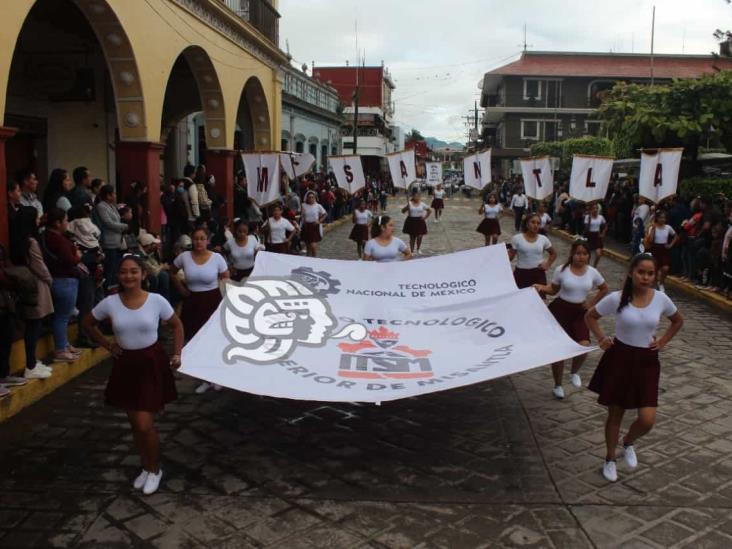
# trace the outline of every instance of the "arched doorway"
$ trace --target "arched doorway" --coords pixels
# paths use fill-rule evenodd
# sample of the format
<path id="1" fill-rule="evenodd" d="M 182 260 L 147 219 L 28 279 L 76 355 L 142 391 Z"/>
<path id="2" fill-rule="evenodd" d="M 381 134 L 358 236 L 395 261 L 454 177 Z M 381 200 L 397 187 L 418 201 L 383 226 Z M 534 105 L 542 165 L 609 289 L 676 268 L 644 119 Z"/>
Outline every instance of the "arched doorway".
<path id="1" fill-rule="evenodd" d="M 242 150 L 257 150 L 262 151 L 273 150 L 269 111 L 266 98 L 260 80 L 255 77 L 250 77 L 247 81 L 242 92 L 237 113 L 237 126 L 235 134 L 235 148 Z"/>

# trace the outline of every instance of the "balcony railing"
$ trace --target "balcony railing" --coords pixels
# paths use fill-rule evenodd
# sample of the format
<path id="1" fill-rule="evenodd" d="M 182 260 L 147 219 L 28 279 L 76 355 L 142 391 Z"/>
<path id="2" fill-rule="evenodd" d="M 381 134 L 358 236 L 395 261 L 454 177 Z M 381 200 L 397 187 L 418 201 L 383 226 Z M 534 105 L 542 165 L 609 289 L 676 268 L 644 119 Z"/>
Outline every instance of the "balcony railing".
<path id="1" fill-rule="evenodd" d="M 274 8 L 268 0 L 224 0 L 225 5 L 243 19 L 247 21 L 251 24 L 271 41 L 275 45 L 279 44 L 278 28 L 280 15 Z"/>

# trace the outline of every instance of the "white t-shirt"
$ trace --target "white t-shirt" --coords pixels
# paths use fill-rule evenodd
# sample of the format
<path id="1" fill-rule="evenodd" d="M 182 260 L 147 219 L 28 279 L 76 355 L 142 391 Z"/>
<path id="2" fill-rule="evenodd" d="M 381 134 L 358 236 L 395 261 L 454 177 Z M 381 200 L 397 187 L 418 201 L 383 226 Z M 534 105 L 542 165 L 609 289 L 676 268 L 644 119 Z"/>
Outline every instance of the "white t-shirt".
<path id="1" fill-rule="evenodd" d="M 428 207 L 425 203 L 421 202 L 416 205 L 410 201 L 409 206 L 409 217 L 424 218 L 425 213 L 428 209 Z"/>
<path id="2" fill-rule="evenodd" d="M 255 261 L 255 256 L 257 251 L 264 249 L 255 235 L 250 234 L 247 238 L 246 246 L 240 246 L 233 238 L 228 240 L 223 247 L 228 253 L 232 263 L 233 268 L 240 270 L 247 270 L 253 268 Z"/>
<path id="3" fill-rule="evenodd" d="M 484 217 L 487 219 L 497 219 L 502 211 L 503 209 L 502 205 L 498 204 L 492 206 L 486 203 L 484 206 Z"/>
<path id="4" fill-rule="evenodd" d="M 546 228 L 546 226 L 550 224 L 552 219 L 551 216 L 550 217 L 548 213 L 543 213 L 540 217 L 540 228 L 542 229 Z"/>
<path id="5" fill-rule="evenodd" d="M 649 348 L 659 324 L 661 316 L 669 317 L 677 312 L 677 308 L 668 296 L 661 292 L 654 290 L 654 295 L 649 305 L 643 308 L 638 308 L 629 303 L 618 314 L 617 310 L 620 302 L 622 292 L 618 291 L 611 293 L 598 302 L 595 308 L 601 316 L 616 314 L 616 338 L 627 345 L 645 348 Z"/>
<path id="6" fill-rule="evenodd" d="M 363 211 L 357 210 L 354 211 L 354 215 L 356 220 L 356 224 L 361 225 L 368 225 L 369 221 L 372 219 L 373 215 L 370 210 L 367 209 Z"/>
<path id="7" fill-rule="evenodd" d="M 371 257 L 374 260 L 378 262 L 392 262 L 398 260 L 401 254 L 408 249 L 407 245 L 400 239 L 393 236 L 391 241 L 388 245 L 384 246 L 378 243 L 375 239 L 371 239 L 366 242 L 364 249 L 364 254 Z"/>
<path id="8" fill-rule="evenodd" d="M 321 204 L 317 203 L 313 204 L 304 203 L 302 206 L 302 213 L 303 219 L 305 223 L 317 223 L 321 216 L 328 214 L 324 208 Z"/>
<path id="9" fill-rule="evenodd" d="M 270 240 L 272 244 L 277 244 L 284 243 L 287 238 L 286 232 L 295 230 L 294 226 L 286 219 L 281 217 L 279 221 L 277 221 L 271 216 L 264 225 L 269 226 L 270 236 Z"/>
<path id="10" fill-rule="evenodd" d="M 512 208 L 525 208 L 527 205 L 527 199 L 525 195 L 521 194 L 515 194 L 512 198 L 510 206 Z"/>
<path id="11" fill-rule="evenodd" d="M 517 268 L 524 269 L 533 269 L 538 268 L 540 264 L 544 262 L 544 252 L 552 247 L 551 243 L 547 237 L 543 235 L 537 235 L 536 241 L 532 242 L 527 241 L 523 234 L 520 233 L 513 236 L 511 242 L 513 248 L 517 253 Z"/>
<path id="12" fill-rule="evenodd" d="M 584 220 L 585 224 L 588 228 L 588 231 L 594 233 L 598 233 L 602 230 L 602 226 L 606 224 L 606 219 L 601 215 L 596 216 L 598 217 L 593 217 L 589 215 L 586 215 Z"/>
<path id="13" fill-rule="evenodd" d="M 198 265 L 193 259 L 190 251 L 185 251 L 175 258 L 173 263 L 178 268 L 184 270 L 186 285 L 191 292 L 201 292 L 213 290 L 218 288 L 219 274 L 226 272 L 228 270 L 228 266 L 224 258 L 221 254 L 213 252 L 207 261 L 202 265 Z"/>
<path id="14" fill-rule="evenodd" d="M 137 309 L 130 309 L 123 304 L 119 294 L 112 295 L 105 298 L 94 307 L 91 312 L 93 317 L 98 321 L 110 319 L 117 344 L 123 349 L 128 350 L 144 349 L 156 343 L 158 339 L 159 320 L 169 320 L 174 314 L 173 308 L 165 298 L 158 294 L 148 293 L 145 303 Z"/>
<path id="15" fill-rule="evenodd" d="M 594 289 L 602 285 L 605 281 L 599 271 L 591 266 L 587 266 L 585 273 L 580 276 L 573 273 L 570 265 L 563 269 L 563 266 L 558 266 L 555 271 L 552 280 L 552 284 L 561 287 L 557 297 L 571 303 L 582 303 L 586 300 L 589 293 Z"/>
<path id="16" fill-rule="evenodd" d="M 635 210 L 633 218 L 640 218 L 643 222 L 646 226 L 650 215 L 650 206 L 647 204 L 640 204 Z"/>
<path id="17" fill-rule="evenodd" d="M 666 245 L 676 234 L 673 228 L 667 224 L 662 227 L 655 226 L 654 244 L 659 245 Z"/>
<path id="18" fill-rule="evenodd" d="M 434 198 L 439 199 L 443 199 L 445 194 L 445 191 L 443 190 L 435 190 L 434 193 Z"/>

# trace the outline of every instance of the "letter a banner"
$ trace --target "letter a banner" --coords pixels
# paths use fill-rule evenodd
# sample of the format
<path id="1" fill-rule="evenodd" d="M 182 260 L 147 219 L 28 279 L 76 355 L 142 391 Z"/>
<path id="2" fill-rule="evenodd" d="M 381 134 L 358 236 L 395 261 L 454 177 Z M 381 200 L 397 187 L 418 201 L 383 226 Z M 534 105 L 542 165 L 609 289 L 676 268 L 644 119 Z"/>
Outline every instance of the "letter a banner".
<path id="1" fill-rule="evenodd" d="M 550 157 L 546 156 L 542 157 L 534 157 L 520 160 L 525 192 L 528 197 L 541 201 L 552 196 L 553 190 L 554 180 Z"/>
<path id="2" fill-rule="evenodd" d="M 664 199 L 676 194 L 680 165 L 684 148 L 675 148 L 673 149 L 659 149 L 655 154 L 642 152 L 639 180 L 639 194 L 657 204 Z"/>
<path id="3" fill-rule="evenodd" d="M 280 153 L 280 160 L 283 170 L 291 180 L 310 172 L 315 164 L 315 158 L 312 154 L 306 153 L 288 153 Z"/>
<path id="4" fill-rule="evenodd" d="M 406 150 L 399 152 L 386 155 L 394 187 L 408 189 L 411 184 L 417 179 L 416 174 L 416 167 L 414 150 Z"/>
<path id="5" fill-rule="evenodd" d="M 352 194 L 365 187 L 366 182 L 360 156 L 356 155 L 350 156 L 330 156 L 328 160 L 335 176 L 339 187 L 343 188 Z"/>
<path id="6" fill-rule="evenodd" d="M 437 185 L 442 184 L 443 180 L 442 175 L 442 164 L 439 162 L 425 162 L 426 174 L 426 181 L 427 185 L 433 187 Z"/>
<path id="7" fill-rule="evenodd" d="M 613 166 L 614 159 L 610 157 L 604 157 L 580 155 L 574 155 L 570 179 L 570 197 L 587 203 L 605 199 Z"/>
<path id="8" fill-rule="evenodd" d="M 486 185 L 491 182 L 491 149 L 464 158 L 464 181 L 467 186 L 481 190 Z"/>
<path id="9" fill-rule="evenodd" d="M 252 275 L 244 284 L 227 282 L 223 302 L 183 350 L 181 373 L 244 392 L 282 398 L 338 402 L 382 402 L 421 395 L 482 382 L 584 354 L 593 349 L 572 342 L 533 288 L 516 289 L 505 247 L 490 246 L 414 261 L 383 263 L 320 259 L 259 252 Z"/>
<path id="10" fill-rule="evenodd" d="M 242 159 L 246 174 L 248 195 L 254 200 L 257 205 L 266 205 L 279 199 L 281 195 L 280 182 L 280 156 L 276 153 L 261 154 L 255 153 L 242 153 Z"/>

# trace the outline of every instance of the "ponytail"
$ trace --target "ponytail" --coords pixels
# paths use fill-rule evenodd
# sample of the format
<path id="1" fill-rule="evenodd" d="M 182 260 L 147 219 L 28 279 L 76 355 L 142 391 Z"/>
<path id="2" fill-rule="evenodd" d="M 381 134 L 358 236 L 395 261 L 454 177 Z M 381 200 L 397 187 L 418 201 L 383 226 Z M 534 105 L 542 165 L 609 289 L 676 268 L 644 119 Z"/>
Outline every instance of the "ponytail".
<path id="1" fill-rule="evenodd" d="M 655 258 L 649 253 L 640 253 L 633 257 L 630 264 L 628 273 L 622 291 L 619 305 L 617 311 L 618 313 L 629 304 L 632 298 L 633 286 L 632 274 L 638 264 L 644 261 L 649 261 L 653 262 L 655 268 L 657 269 L 657 263 Z"/>
<path id="2" fill-rule="evenodd" d="M 371 231 L 371 237 L 376 238 L 380 236 L 384 228 L 392 219 L 388 216 L 384 215 L 382 216 L 377 216 L 375 223 L 372 224 Z"/>

